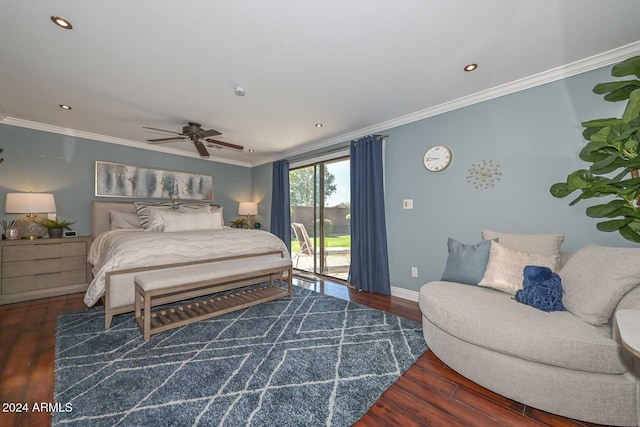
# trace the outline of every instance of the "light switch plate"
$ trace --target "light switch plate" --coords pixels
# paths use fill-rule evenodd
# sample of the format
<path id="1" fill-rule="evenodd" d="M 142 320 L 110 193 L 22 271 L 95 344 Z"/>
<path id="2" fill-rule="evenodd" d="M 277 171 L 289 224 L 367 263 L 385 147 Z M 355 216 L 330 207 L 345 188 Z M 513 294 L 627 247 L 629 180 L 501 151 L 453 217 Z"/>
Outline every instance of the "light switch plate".
<path id="1" fill-rule="evenodd" d="M 403 202 L 403 209 L 413 209 L 413 199 L 404 199 Z"/>

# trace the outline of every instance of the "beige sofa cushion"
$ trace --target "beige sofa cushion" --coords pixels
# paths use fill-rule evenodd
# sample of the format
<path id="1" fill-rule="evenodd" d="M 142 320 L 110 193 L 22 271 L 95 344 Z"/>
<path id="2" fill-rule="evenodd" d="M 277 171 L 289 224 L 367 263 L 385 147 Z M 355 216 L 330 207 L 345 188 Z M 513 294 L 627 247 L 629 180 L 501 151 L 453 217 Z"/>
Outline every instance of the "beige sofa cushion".
<path id="1" fill-rule="evenodd" d="M 555 255 L 559 254 L 561 245 L 565 238 L 565 235 L 553 234 L 510 234 L 497 232 L 489 230 L 482 230 L 482 239 L 487 240 L 497 239 L 502 244 L 510 248 L 525 252 L 537 253 L 551 255 Z"/>
<path id="2" fill-rule="evenodd" d="M 595 245 L 588 245 L 575 253 L 559 272 L 565 293 L 563 303 L 568 310 L 585 321 L 595 325 L 600 325 L 608 323 L 617 304 L 625 294 L 640 283 L 640 248 L 632 248 L 610 247 Z"/>
<path id="3" fill-rule="evenodd" d="M 584 322 L 567 311 L 548 313 L 517 302 L 509 295 L 492 289 L 473 287 L 457 283 L 436 281 L 424 285 L 419 291 L 419 303 L 422 313 L 429 321 L 448 333 L 466 342 L 498 352 L 527 360 L 559 367 L 597 373 L 620 374 L 627 372 L 625 363 L 630 356 L 619 344 L 610 338 L 611 334 L 609 327 L 597 327 Z"/>
<path id="4" fill-rule="evenodd" d="M 495 241 L 491 241 L 489 260 L 483 277 L 478 285 L 482 287 L 490 287 L 510 294 L 515 295 L 518 290 L 523 288 L 524 273 L 524 268 L 530 265 L 547 267 L 555 272 L 560 258 L 559 254 L 548 254 L 524 252 L 510 248 Z"/>

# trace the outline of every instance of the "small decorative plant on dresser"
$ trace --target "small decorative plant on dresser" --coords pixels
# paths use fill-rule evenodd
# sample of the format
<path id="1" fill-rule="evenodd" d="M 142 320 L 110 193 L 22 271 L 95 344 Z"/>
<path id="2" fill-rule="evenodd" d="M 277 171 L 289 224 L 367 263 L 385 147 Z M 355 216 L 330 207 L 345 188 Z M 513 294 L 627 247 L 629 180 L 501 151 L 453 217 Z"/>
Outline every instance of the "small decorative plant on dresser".
<path id="1" fill-rule="evenodd" d="M 72 222 L 65 220 L 56 220 L 43 218 L 38 221 L 48 229 L 48 234 L 50 238 L 59 238 L 63 237 L 63 233 L 64 229 L 71 230 L 70 226 L 76 222 Z"/>

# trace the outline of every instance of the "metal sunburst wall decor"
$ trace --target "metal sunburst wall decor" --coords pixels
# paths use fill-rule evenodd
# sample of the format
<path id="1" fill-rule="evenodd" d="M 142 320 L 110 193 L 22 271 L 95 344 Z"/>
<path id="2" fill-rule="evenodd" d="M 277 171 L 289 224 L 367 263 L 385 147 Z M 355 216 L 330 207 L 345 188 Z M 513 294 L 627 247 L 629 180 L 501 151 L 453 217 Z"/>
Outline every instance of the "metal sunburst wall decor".
<path id="1" fill-rule="evenodd" d="M 475 186 L 476 190 L 482 188 L 487 189 L 494 186 L 497 181 L 500 181 L 502 174 L 499 170 L 499 164 L 494 165 L 492 160 L 482 160 L 482 162 L 472 164 L 472 166 L 468 170 L 467 182 Z"/>

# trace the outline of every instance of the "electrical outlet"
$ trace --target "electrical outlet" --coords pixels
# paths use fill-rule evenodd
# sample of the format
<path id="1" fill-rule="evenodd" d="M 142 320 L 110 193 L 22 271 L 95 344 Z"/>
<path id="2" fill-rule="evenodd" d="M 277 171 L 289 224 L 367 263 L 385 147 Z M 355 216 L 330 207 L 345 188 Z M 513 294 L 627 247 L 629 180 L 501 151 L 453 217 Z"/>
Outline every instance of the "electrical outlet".
<path id="1" fill-rule="evenodd" d="M 406 199 L 404 200 L 403 201 L 403 209 L 413 209 L 413 199 Z"/>
<path id="2" fill-rule="evenodd" d="M 418 271 L 417 267 L 411 267 L 411 276 L 415 278 L 419 277 L 418 276 Z"/>

